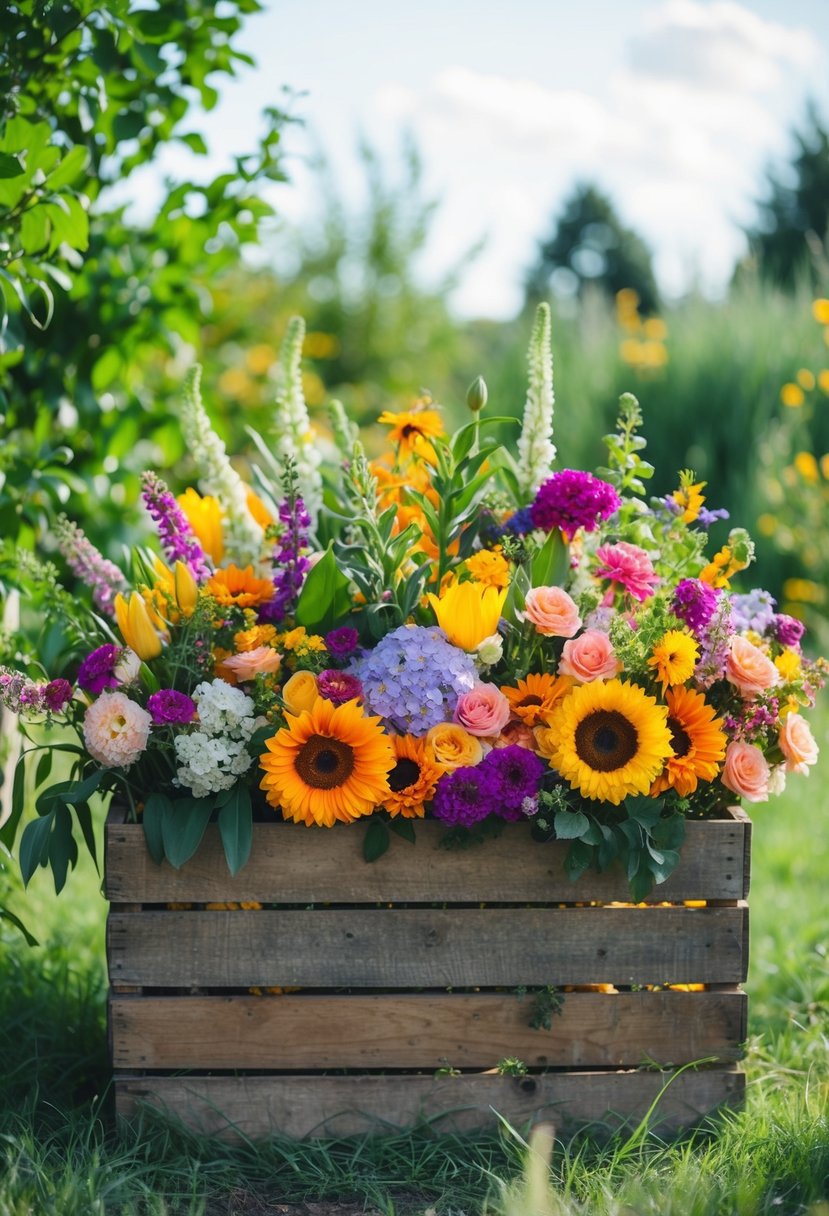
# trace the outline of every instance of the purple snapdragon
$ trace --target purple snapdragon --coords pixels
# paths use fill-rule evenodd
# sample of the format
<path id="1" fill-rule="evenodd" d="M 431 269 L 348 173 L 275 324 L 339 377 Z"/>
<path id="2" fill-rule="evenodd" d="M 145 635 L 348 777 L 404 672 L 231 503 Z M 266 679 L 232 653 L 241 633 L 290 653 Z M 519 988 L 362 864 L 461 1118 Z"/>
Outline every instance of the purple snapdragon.
<path id="1" fill-rule="evenodd" d="M 185 514 L 165 482 L 152 471 L 145 471 L 142 475 L 142 497 L 147 510 L 156 525 L 161 545 L 170 566 L 180 561 L 187 567 L 197 583 L 202 584 L 212 575 L 212 567 Z"/>

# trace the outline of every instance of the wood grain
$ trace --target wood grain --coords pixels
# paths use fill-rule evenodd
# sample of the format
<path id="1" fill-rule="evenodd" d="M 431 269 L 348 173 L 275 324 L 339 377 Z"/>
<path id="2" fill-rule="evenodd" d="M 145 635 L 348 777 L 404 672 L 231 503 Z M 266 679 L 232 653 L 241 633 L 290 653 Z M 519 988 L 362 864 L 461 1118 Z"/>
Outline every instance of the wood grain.
<path id="1" fill-rule="evenodd" d="M 106 829 L 105 890 L 111 902 L 199 902 L 256 900 L 264 903 L 521 902 L 627 901 L 630 897 L 624 875 L 618 866 L 604 874 L 586 873 L 573 885 L 563 870 L 566 842 L 542 844 L 531 839 L 527 824 L 506 824 L 501 837 L 463 850 L 446 850 L 438 845 L 445 829 L 435 821 L 416 823 L 417 843 L 413 846 L 393 836 L 389 851 L 375 863 L 367 864 L 361 855 L 366 824 L 339 825 L 332 830 L 315 830 L 284 823 L 256 824 L 250 860 L 234 879 L 229 875 L 215 824 L 208 828 L 198 853 L 178 872 L 166 863 L 156 866 L 147 852 L 141 825 L 119 823 L 111 816 Z M 728 820 L 688 821 L 680 865 L 666 883 L 652 891 L 650 902 L 712 899 L 735 900 L 746 898 L 750 823 L 741 811 L 734 811 Z"/>
<path id="2" fill-rule="evenodd" d="M 115 1069 L 182 1069 L 321 1070 L 339 1068 L 488 1068 L 513 1055 L 532 1067 L 594 1068 L 641 1065 L 644 1061 L 680 1065 L 712 1056 L 721 1061 L 739 1060 L 745 1032 L 746 995 L 737 990 L 691 993 L 670 991 L 608 994 L 576 992 L 565 994 L 561 1011 L 552 1016 L 549 1031 L 529 1026 L 535 1007 L 533 997 L 506 994 L 314 995 L 110 998 L 110 1016 Z"/>
<path id="3" fill-rule="evenodd" d="M 738 983 L 745 979 L 747 908 L 738 907 L 431 909 L 401 909 L 232 912 L 227 911 L 111 913 L 108 920 L 107 951 L 111 983 L 163 987 L 245 987 L 253 985 L 371 988 L 515 987 L 519 985 L 715 983 Z"/>
<path id="4" fill-rule="evenodd" d="M 651 1126 L 667 1132 L 694 1124 L 722 1104 L 739 1105 L 744 1091 L 744 1076 L 731 1068 L 667 1074 L 653 1071 L 553 1073 L 515 1078 L 483 1074 L 441 1078 L 426 1076 L 347 1076 L 235 1077 L 212 1076 L 115 1078 L 116 1113 L 130 1119 L 145 1105 L 159 1107 L 199 1131 L 232 1139 L 242 1136 L 258 1140 L 274 1133 L 290 1137 L 343 1136 L 410 1128 L 429 1120 L 437 1131 L 467 1131 L 498 1126 L 496 1112 L 520 1128 L 531 1122 L 551 1121 L 557 1126 L 601 1122 L 612 1128 L 640 1119 L 670 1080 L 657 1108 Z"/>

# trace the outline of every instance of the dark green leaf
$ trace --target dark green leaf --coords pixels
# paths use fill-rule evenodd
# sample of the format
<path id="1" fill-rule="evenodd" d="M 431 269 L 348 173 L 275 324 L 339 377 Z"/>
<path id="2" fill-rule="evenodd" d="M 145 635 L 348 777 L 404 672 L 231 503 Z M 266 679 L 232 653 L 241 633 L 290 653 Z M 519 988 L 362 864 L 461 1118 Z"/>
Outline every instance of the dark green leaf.
<path id="1" fill-rule="evenodd" d="M 574 882 L 593 864 L 595 852 L 594 848 L 580 840 L 575 839 L 571 844 L 564 861 L 564 868 L 570 881 Z"/>
<path id="2" fill-rule="evenodd" d="M 20 176 L 25 172 L 17 156 L 4 152 L 0 152 L 0 179 L 7 179 Z"/>
<path id="3" fill-rule="evenodd" d="M 550 532 L 544 543 L 533 559 L 531 571 L 532 585 L 536 587 L 559 585 L 563 582 L 569 566 L 569 551 L 563 540 L 559 529 Z"/>
<path id="4" fill-rule="evenodd" d="M 628 874 L 629 887 L 633 901 L 638 903 L 644 901 L 652 891 L 653 887 L 653 877 L 649 869 L 645 866 L 641 866 L 632 874 Z"/>
<path id="5" fill-rule="evenodd" d="M 18 825 L 24 808 L 25 798 L 25 776 L 26 752 L 18 758 L 12 787 L 11 806 L 11 812 L 0 830 L 0 843 L 10 849 L 14 842 Z M 6 808 L 0 808 L 1 811 Z"/>
<path id="6" fill-rule="evenodd" d="M 331 547 L 329 547 L 307 576 L 297 603 L 296 620 L 310 632 L 326 632 L 335 627 L 339 618 L 349 611 L 351 604 L 349 592 L 349 581 L 339 569 Z"/>
<path id="7" fill-rule="evenodd" d="M 238 782 L 230 791 L 230 797 L 222 807 L 218 816 L 218 825 L 229 870 L 234 877 L 246 863 L 249 857 L 252 843 L 252 814 L 250 794 L 248 788 Z"/>
<path id="8" fill-rule="evenodd" d="M 556 838 L 563 840 L 580 838 L 590 825 L 588 818 L 580 811 L 573 812 L 565 810 L 560 810 L 555 815 L 554 822 Z"/>
<path id="9" fill-rule="evenodd" d="M 394 833 L 412 844 L 416 842 L 415 824 L 411 819 L 395 817 L 389 821 L 388 826 Z"/>
<path id="10" fill-rule="evenodd" d="M 214 808 L 213 798 L 206 797 L 201 799 L 190 798 L 169 802 L 162 816 L 162 835 L 165 855 L 172 866 L 178 869 L 192 857 L 200 844 Z"/>
<path id="11" fill-rule="evenodd" d="M 39 945 L 38 941 L 28 930 L 22 921 L 6 907 L 0 905 L 0 918 L 6 919 L 18 929 L 22 934 L 30 947 Z"/>
<path id="12" fill-rule="evenodd" d="M 378 818 L 372 818 L 367 826 L 363 842 L 363 855 L 366 862 L 374 862 L 387 851 L 390 842 L 388 826 L 385 820 Z"/>
<path id="13" fill-rule="evenodd" d="M 652 827 L 660 818 L 664 802 L 661 798 L 652 798 L 645 796 L 629 796 L 624 804 L 630 818 L 645 827 Z"/>
<path id="14" fill-rule="evenodd" d="M 72 832 L 72 821 L 68 806 L 58 805 L 55 809 L 54 825 L 49 842 L 49 861 L 53 874 L 56 894 L 60 894 L 65 885 L 69 867 L 76 864 L 78 853 L 77 845 Z"/>
<path id="15" fill-rule="evenodd" d="M 656 884 L 663 884 L 679 864 L 680 854 L 677 850 L 665 849 L 661 853 L 662 860 L 658 863 L 653 853 L 651 853 L 651 860 L 649 868 Z"/>
<path id="16" fill-rule="evenodd" d="M 39 788 L 46 780 L 49 776 L 51 771 L 53 754 L 51 749 L 47 747 L 41 756 L 38 762 L 35 775 L 35 789 Z"/>
<path id="17" fill-rule="evenodd" d="M 19 860 L 24 886 L 27 886 L 37 867 L 48 863 L 49 855 L 49 844 L 56 811 L 53 810 L 27 824 L 23 833 L 20 844 Z"/>
<path id="18" fill-rule="evenodd" d="M 154 862 L 159 866 L 164 859 L 163 823 L 165 816 L 171 811 L 171 803 L 169 798 L 162 794 L 154 793 L 149 795 L 145 801 L 142 817 L 142 824 L 148 850 Z"/>
<path id="19" fill-rule="evenodd" d="M 92 816 L 89 806 L 85 803 L 81 803 L 73 806 L 87 847 L 98 872 L 97 850 L 96 846 Z"/>

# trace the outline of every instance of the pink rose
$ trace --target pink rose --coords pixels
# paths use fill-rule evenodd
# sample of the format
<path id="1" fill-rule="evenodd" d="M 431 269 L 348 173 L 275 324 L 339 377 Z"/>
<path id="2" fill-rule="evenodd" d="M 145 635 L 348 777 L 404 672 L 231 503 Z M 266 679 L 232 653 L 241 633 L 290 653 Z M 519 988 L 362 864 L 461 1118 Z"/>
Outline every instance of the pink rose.
<path id="1" fill-rule="evenodd" d="M 616 657 L 608 635 L 598 630 L 588 630 L 579 636 L 565 642 L 558 670 L 558 675 L 567 675 L 581 683 L 587 683 L 596 680 L 612 679 L 621 671 L 622 665 Z"/>
<path id="2" fill-rule="evenodd" d="M 750 699 L 776 685 L 780 678 L 774 663 L 757 647 L 739 634 L 731 638 L 731 645 L 726 667 L 726 679 L 735 685 L 744 699 Z"/>
<path id="3" fill-rule="evenodd" d="M 778 741 L 781 750 L 786 758 L 786 771 L 799 773 L 808 776 L 808 768 L 817 762 L 819 749 L 807 722 L 800 714 L 792 712 L 786 715 L 781 728 Z"/>
<path id="4" fill-rule="evenodd" d="M 277 672 L 281 664 L 282 656 L 270 646 L 262 645 L 252 650 L 229 657 L 222 660 L 222 667 L 231 671 L 237 682 L 242 683 L 253 680 L 257 674 Z"/>
<path id="5" fill-rule="evenodd" d="M 497 686 L 481 682 L 459 696 L 454 713 L 454 721 L 464 727 L 469 734 L 481 737 L 497 736 L 505 727 L 511 716 L 509 701 Z"/>
<path id="6" fill-rule="evenodd" d="M 724 767 L 721 777 L 722 784 L 729 790 L 751 802 L 759 802 L 768 800 L 770 768 L 761 750 L 754 745 L 734 740 L 727 747 Z"/>
<path id="7" fill-rule="evenodd" d="M 533 588 L 527 593 L 524 613 L 520 616 L 535 625 L 537 632 L 544 635 L 570 638 L 578 631 L 582 624 L 576 604 L 566 591 L 558 586 Z"/>

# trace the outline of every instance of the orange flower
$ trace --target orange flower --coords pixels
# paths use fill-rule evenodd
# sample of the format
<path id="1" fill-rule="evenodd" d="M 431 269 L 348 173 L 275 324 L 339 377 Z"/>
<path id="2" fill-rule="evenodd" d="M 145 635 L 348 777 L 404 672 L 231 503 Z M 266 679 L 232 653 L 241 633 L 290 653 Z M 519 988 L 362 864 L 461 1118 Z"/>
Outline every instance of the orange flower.
<path id="1" fill-rule="evenodd" d="M 424 408 L 416 409 L 396 414 L 390 411 L 384 411 L 378 419 L 379 423 L 393 427 L 389 436 L 391 441 L 398 444 L 403 452 L 416 453 L 430 462 L 434 460 L 434 450 L 428 439 L 445 435 L 442 419 L 437 411 Z"/>
<path id="2" fill-rule="evenodd" d="M 391 737 L 396 761 L 387 778 L 390 792 L 383 802 L 385 809 L 393 816 L 400 815 L 407 818 L 422 818 L 425 813 L 425 802 L 433 797 L 438 780 L 447 770 L 436 762 L 433 749 L 426 739 L 406 735 Z"/>
<path id="3" fill-rule="evenodd" d="M 232 564 L 227 567 L 216 571 L 205 585 L 204 591 L 223 606 L 251 607 L 265 602 L 271 599 L 274 593 L 274 585 L 270 580 L 256 578 L 251 565 L 242 570 Z"/>
<path id="4" fill-rule="evenodd" d="M 574 681 L 568 676 L 555 677 L 547 673 L 529 673 L 524 679 L 520 679 L 515 687 L 503 686 L 501 690 L 509 701 L 512 715 L 529 727 L 545 723 L 545 715 L 551 711 L 556 702 L 572 688 Z"/>
<path id="5" fill-rule="evenodd" d="M 247 488 L 246 493 L 246 499 L 248 510 L 253 519 L 263 528 L 263 530 L 274 523 L 273 517 L 263 501 L 252 489 Z"/>

